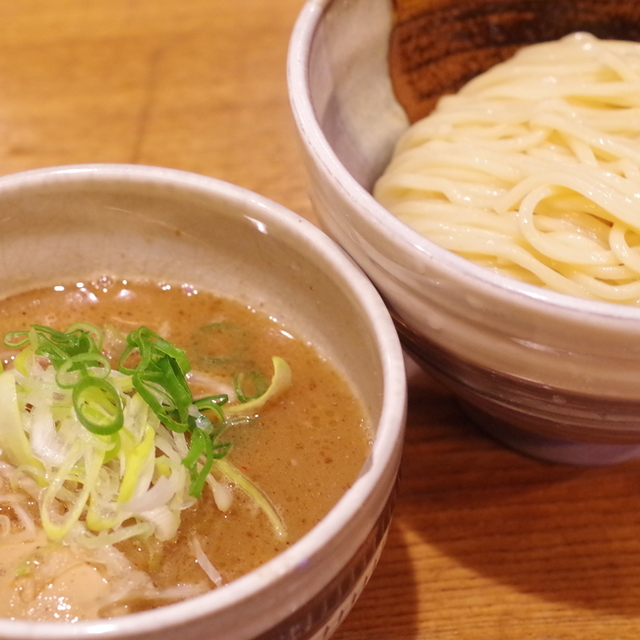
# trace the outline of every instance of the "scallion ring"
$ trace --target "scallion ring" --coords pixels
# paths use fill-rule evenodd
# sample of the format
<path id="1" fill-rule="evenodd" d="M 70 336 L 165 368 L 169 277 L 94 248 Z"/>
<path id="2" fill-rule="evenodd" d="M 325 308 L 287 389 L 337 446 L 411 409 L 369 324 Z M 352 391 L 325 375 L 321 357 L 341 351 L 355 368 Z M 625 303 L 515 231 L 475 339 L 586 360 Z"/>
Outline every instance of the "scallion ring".
<path id="1" fill-rule="evenodd" d="M 111 371 L 111 366 L 108 358 L 100 353 L 81 353 L 66 359 L 59 367 L 56 372 L 56 382 L 60 388 L 71 388 L 78 384 L 81 378 L 87 375 L 97 378 L 107 378 Z"/>
<path id="2" fill-rule="evenodd" d="M 83 376 L 73 388 L 72 399 L 77 418 L 86 429 L 97 435 L 108 435 L 118 432 L 123 425 L 124 418 L 122 404 L 118 393 L 111 383 L 105 379 L 88 376 Z"/>

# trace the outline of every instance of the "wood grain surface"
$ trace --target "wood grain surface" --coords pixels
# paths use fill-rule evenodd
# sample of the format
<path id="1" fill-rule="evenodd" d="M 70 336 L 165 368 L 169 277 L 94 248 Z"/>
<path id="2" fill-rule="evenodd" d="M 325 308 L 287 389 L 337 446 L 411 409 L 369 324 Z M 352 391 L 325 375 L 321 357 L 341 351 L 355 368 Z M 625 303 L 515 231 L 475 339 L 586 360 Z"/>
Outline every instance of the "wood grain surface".
<path id="1" fill-rule="evenodd" d="M 371 582 L 336 636 L 336 640 L 494 640 L 637 639 L 640 635 L 640 462 L 585 469 L 542 463 L 508 450 L 485 437 L 465 417 L 450 394 L 409 363 L 410 410 L 399 501 L 386 549 Z M 286 93 L 285 62 L 289 36 L 303 0 L 0 0 L 0 173 L 74 162 L 133 162 L 186 169 L 241 184 L 313 219 Z"/>

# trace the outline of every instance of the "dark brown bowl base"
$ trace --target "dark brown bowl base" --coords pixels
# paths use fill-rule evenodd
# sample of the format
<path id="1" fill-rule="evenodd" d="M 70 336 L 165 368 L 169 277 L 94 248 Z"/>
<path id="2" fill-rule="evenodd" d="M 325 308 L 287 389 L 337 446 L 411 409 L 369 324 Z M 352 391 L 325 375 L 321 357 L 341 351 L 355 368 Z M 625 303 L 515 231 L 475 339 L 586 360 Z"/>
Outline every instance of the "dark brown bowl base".
<path id="1" fill-rule="evenodd" d="M 440 96 L 456 92 L 472 78 L 511 56 L 521 47 L 539 42 L 553 40 L 577 31 L 587 31 L 600 38 L 640 41 L 640 2 L 634 0 L 394 0 L 394 27 L 391 34 L 389 56 L 391 81 L 397 98 L 412 123 L 428 114 Z"/>
<path id="2" fill-rule="evenodd" d="M 603 465 L 640 457 L 640 403 L 619 398 L 599 397 L 551 387 L 484 368 L 463 360 L 436 343 L 414 333 L 396 317 L 395 321 L 404 347 L 421 367 L 438 379 L 455 394 L 470 417 L 481 429 L 507 446 L 537 458 L 560 463 L 586 465 Z"/>

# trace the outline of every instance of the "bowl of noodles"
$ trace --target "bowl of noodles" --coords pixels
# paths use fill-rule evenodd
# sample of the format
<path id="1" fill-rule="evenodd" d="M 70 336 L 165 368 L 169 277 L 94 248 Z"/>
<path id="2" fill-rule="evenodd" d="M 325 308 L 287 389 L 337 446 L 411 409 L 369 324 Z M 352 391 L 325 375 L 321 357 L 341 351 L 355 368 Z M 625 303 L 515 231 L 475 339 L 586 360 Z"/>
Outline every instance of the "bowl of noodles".
<path id="1" fill-rule="evenodd" d="M 457 394 L 468 414 L 490 434 L 514 448 L 551 461 L 580 464 L 606 464 L 640 455 L 640 103 L 640 11 L 631 3 L 576 1 L 559 4 L 541 0 L 532 3 L 426 0 L 355 2 L 343 0 L 311 0 L 304 6 L 291 39 L 288 66 L 290 100 L 309 177 L 310 193 L 321 226 L 359 263 L 385 298 L 408 352 Z"/>
<path id="2" fill-rule="evenodd" d="M 0 379 L 0 592 L 0 637 L 15 640 L 31 638 L 193 639 L 328 638 L 346 615 L 373 571 L 385 540 L 393 504 L 403 436 L 406 395 L 403 356 L 393 322 L 370 281 L 325 234 L 299 216 L 252 192 L 208 177 L 164 168 L 123 165 L 79 165 L 30 171 L 0 178 L 1 221 L 0 324 L 3 340 Z"/>

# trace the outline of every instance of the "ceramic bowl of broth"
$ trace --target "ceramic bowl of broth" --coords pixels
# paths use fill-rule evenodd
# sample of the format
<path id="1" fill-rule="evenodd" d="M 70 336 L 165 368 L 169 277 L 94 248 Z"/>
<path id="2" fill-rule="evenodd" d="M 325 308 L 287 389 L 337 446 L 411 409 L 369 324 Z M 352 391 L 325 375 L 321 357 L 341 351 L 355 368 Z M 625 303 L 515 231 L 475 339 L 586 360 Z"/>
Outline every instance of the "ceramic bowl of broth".
<path id="1" fill-rule="evenodd" d="M 122 517 L 121 527 L 143 526 L 124 541 L 100 537 L 111 532 L 107 517 L 92 524 L 87 513 L 100 498 L 97 490 L 60 541 L 42 540 L 37 499 L 55 483 L 46 471 L 35 491 L 17 482 L 12 444 L 5 440 L 2 465 L 3 567 L 0 637 L 9 639 L 104 638 L 312 639 L 329 637 L 361 593 L 380 555 L 390 520 L 403 437 L 406 396 L 402 351 L 392 320 L 370 281 L 332 240 L 306 220 L 259 195 L 215 179 L 170 169 L 123 165 L 79 165 L 30 171 L 0 178 L 0 298 L 0 324 L 5 334 L 38 325 L 64 332 L 78 321 L 102 328 L 109 358 L 143 325 L 152 331 L 164 353 L 173 353 L 166 341 L 184 350 L 192 366 L 185 376 L 194 398 L 212 393 L 246 405 L 245 417 L 227 412 L 224 438 L 233 444 L 207 475 L 201 496 L 180 506 L 178 531 L 160 536 L 166 521 L 154 520 L 152 502 L 134 507 L 137 492 L 125 499 L 126 508 L 148 515 Z M 101 431 L 77 438 L 119 442 L 99 472 L 117 483 L 118 472 L 108 475 L 105 464 L 125 459 L 119 474 L 139 482 L 146 472 L 125 449 L 134 429 L 126 422 L 114 436 Z M 161 476 L 169 476 L 170 453 L 157 440 L 148 484 L 158 493 Z M 290 376 L 262 408 L 250 403 L 274 390 L 276 356 L 286 362 Z M 173 437 L 195 447 L 197 427 L 210 435 L 211 429 L 186 417 L 191 430 Z M 73 510 L 73 496 L 69 507 L 49 516 L 55 533 Z M 66 489 L 77 492 L 87 481 L 64 476 Z M 27 428 L 33 452 L 40 451 L 34 422 Z M 40 355 L 32 361 L 40 373 L 54 366 Z M 208 458 L 202 453 L 190 479 L 195 482 Z M 85 457 L 73 467 L 81 479 L 90 465 Z M 20 368 L 15 357 L 4 352 L 5 368 Z M 33 400 L 23 411 L 35 415 L 38 404 Z M 160 422 L 155 431 L 168 434 L 167 420 Z M 6 496 L 25 487 L 26 498 Z M 65 427 L 56 422 L 58 444 Z M 49 470 L 50 453 L 39 454 Z M 175 406 L 166 415 L 179 420 Z"/>
<path id="2" fill-rule="evenodd" d="M 372 196 L 374 186 L 390 162 L 396 143 L 413 122 L 430 113 L 441 96 L 457 92 L 466 82 L 515 54 L 521 47 L 560 38 L 574 32 L 589 32 L 600 38 L 636 40 L 640 37 L 640 13 L 631 4 L 581 2 L 520 4 L 511 2 L 416 2 L 311 0 L 303 8 L 291 38 L 288 66 L 290 100 L 309 177 L 310 195 L 321 225 L 364 269 L 385 299 L 408 351 L 427 369 L 452 389 L 475 422 L 502 442 L 534 456 L 563 463 L 606 464 L 640 455 L 640 310 L 635 306 L 586 299 L 556 292 L 491 271 L 440 246 L 395 217 Z"/>

